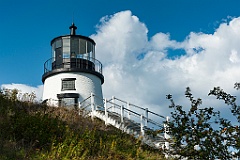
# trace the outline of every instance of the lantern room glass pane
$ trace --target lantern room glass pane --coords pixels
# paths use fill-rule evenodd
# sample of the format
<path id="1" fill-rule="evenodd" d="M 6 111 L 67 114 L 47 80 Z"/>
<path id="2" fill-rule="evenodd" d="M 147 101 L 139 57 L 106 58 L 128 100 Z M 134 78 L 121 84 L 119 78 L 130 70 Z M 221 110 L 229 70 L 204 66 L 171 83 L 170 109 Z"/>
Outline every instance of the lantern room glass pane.
<path id="1" fill-rule="evenodd" d="M 80 54 L 85 54 L 86 52 L 86 40 L 80 39 Z"/>
<path id="2" fill-rule="evenodd" d="M 62 39 L 57 39 L 59 40 L 55 41 L 55 48 L 59 48 L 62 47 Z"/>
<path id="3" fill-rule="evenodd" d="M 79 38 L 71 38 L 71 53 L 73 53 L 78 54 L 79 52 Z"/>
<path id="4" fill-rule="evenodd" d="M 63 58 L 70 58 L 70 54 L 68 53 L 63 53 Z"/>
<path id="5" fill-rule="evenodd" d="M 63 37 L 63 58 L 70 58 L 70 37 Z"/>
<path id="6" fill-rule="evenodd" d="M 56 54 L 55 49 L 52 45 L 52 59 L 53 57 L 52 61 L 55 61 Z"/>
<path id="7" fill-rule="evenodd" d="M 87 53 L 89 53 L 93 51 L 92 46 L 92 44 L 89 40 L 87 43 Z"/>
<path id="8" fill-rule="evenodd" d="M 56 56 L 59 56 L 57 55 L 56 55 L 58 50 L 58 54 L 60 50 L 62 53 L 62 39 L 58 39 L 56 40 L 52 43 L 52 57 L 54 62 L 56 58 Z"/>

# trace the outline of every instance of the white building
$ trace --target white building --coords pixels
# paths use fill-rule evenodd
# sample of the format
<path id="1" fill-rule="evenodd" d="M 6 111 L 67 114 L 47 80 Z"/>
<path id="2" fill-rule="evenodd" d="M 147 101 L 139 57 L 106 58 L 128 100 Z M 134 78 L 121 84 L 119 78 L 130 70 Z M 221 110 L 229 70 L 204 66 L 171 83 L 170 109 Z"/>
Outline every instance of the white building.
<path id="1" fill-rule="evenodd" d="M 95 103 L 101 106 L 103 97 L 102 94 L 102 86 L 101 86 L 104 82 L 104 77 L 102 74 L 102 66 L 101 62 L 95 59 L 95 42 L 91 38 L 79 35 L 76 35 L 76 31 L 77 27 L 73 24 L 69 27 L 70 31 L 70 35 L 60 36 L 55 38 L 51 41 L 52 51 L 52 58 L 48 59 L 44 64 L 44 73 L 42 77 L 42 82 L 44 83 L 43 98 L 48 104 L 56 106 L 78 106 L 79 102 L 89 97 L 92 92 L 95 96 Z"/>

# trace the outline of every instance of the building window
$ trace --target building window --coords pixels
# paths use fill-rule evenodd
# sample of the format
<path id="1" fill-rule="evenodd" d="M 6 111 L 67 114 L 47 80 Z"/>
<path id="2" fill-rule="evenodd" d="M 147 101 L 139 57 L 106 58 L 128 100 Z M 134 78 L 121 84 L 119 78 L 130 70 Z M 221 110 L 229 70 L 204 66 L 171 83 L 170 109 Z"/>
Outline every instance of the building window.
<path id="1" fill-rule="evenodd" d="M 61 94 L 57 94 L 58 101 L 59 105 L 59 107 L 65 107 L 74 108 L 78 108 L 78 104 L 79 94 L 77 93 L 63 93 Z"/>
<path id="2" fill-rule="evenodd" d="M 76 78 L 64 78 L 66 79 L 62 79 L 62 90 L 76 90 L 75 87 L 75 82 Z"/>
<path id="3" fill-rule="evenodd" d="M 76 98 L 62 98 L 61 100 L 60 98 L 59 105 L 59 106 L 64 107 L 77 107 L 78 103 L 78 99 Z"/>

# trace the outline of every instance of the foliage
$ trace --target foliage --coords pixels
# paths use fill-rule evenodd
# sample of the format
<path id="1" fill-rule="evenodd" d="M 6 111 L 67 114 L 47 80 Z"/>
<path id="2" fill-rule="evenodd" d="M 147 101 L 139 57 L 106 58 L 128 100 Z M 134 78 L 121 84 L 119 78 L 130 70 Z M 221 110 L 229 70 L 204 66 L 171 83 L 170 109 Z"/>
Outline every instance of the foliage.
<path id="1" fill-rule="evenodd" d="M 36 97 L 36 96 L 35 92 L 27 93 L 22 93 L 20 90 L 16 89 L 11 89 L 3 88 L 2 92 L 1 90 L 2 95 L 3 95 L 7 98 L 12 101 L 19 101 L 19 100 L 24 102 L 33 103 L 35 101 Z"/>
<path id="2" fill-rule="evenodd" d="M 163 159 L 163 155 L 157 150 L 152 149 L 147 146 L 142 145 L 140 141 L 131 136 L 126 134 L 111 126 L 107 126 L 101 121 L 95 118 L 93 122 L 90 117 L 84 117 L 79 114 L 79 110 L 72 110 L 59 107 L 60 108 L 51 107 L 41 104 L 32 103 L 31 101 L 23 102 L 18 99 L 18 91 L 4 90 L 6 91 L 0 91 L 0 159 L 60 159 L 118 159 Z"/>
<path id="3" fill-rule="evenodd" d="M 169 155 L 175 155 L 176 159 L 182 158 L 197 159 L 230 159 L 240 156 L 240 133 L 239 126 L 224 118 L 222 118 L 219 111 L 215 111 L 212 107 L 208 107 L 204 108 L 199 106 L 203 103 L 201 99 L 196 99 L 192 96 L 190 88 L 186 88 L 185 96 L 189 99 L 191 105 L 188 111 L 183 110 L 183 107 L 174 103 L 172 96 L 167 96 L 171 103 L 170 108 L 172 108 L 174 112 L 171 112 L 172 117 L 172 121 L 169 122 L 168 125 L 170 129 L 173 142 L 172 147 L 169 151 Z M 216 87 L 210 91 L 209 96 L 212 95 L 216 97 L 217 99 L 222 100 L 229 106 L 233 115 L 240 124 L 240 107 L 236 103 L 236 97 L 223 91 L 220 87 Z M 240 84 L 236 83 L 234 88 L 239 89 L 240 88 Z M 232 154 L 233 149 L 237 153 Z"/>

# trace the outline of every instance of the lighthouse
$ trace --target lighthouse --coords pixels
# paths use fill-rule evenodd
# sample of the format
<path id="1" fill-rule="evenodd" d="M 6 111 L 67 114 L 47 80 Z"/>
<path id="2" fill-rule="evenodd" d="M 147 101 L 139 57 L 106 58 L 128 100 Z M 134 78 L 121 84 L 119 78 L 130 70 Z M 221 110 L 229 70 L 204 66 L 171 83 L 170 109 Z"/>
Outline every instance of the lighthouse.
<path id="1" fill-rule="evenodd" d="M 88 98 L 92 93 L 94 96 L 94 101 L 96 105 L 102 105 L 103 101 L 102 90 L 102 86 L 101 86 L 104 82 L 104 77 L 102 73 L 102 66 L 101 62 L 95 59 L 95 46 L 96 44 L 93 39 L 88 37 L 76 34 L 76 30 L 77 28 L 74 23 L 69 27 L 70 31 L 70 35 L 59 36 L 55 38 L 51 41 L 52 53 L 51 58 L 47 60 L 44 64 L 44 73 L 42 76 L 42 81 L 44 85 L 43 91 L 43 95 L 42 99 L 50 105 L 56 106 L 73 107 L 78 107 L 79 103 L 80 102 Z"/>

